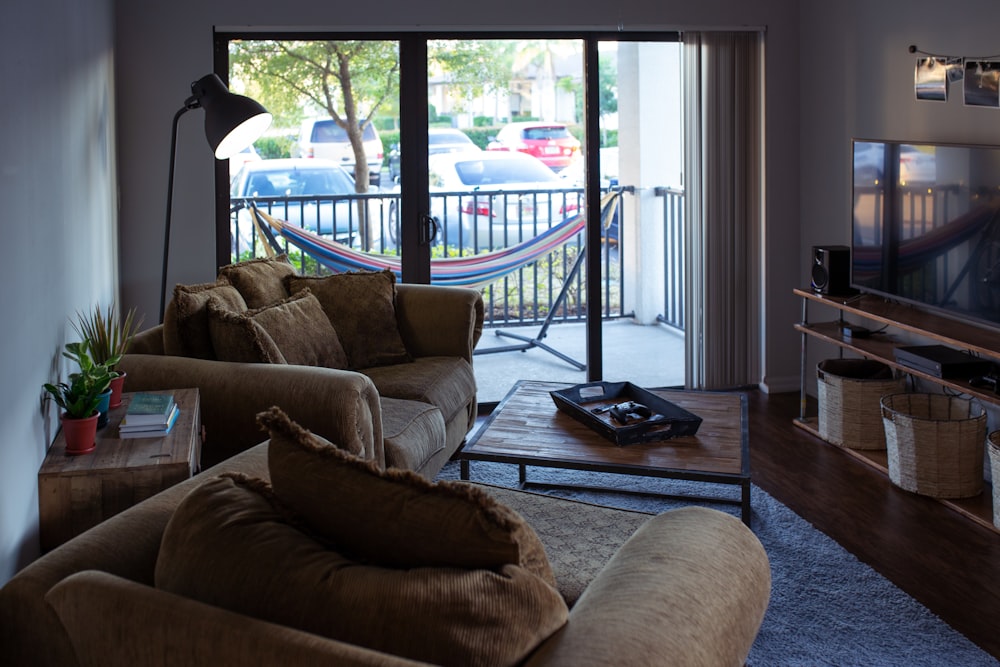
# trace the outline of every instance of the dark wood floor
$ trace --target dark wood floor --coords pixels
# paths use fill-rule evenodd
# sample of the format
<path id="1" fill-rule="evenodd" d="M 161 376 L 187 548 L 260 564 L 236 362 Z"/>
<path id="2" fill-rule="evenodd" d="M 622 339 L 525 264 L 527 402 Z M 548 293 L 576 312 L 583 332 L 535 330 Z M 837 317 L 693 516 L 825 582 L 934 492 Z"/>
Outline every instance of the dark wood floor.
<path id="1" fill-rule="evenodd" d="M 768 395 L 750 391 L 749 412 L 752 481 L 901 588 L 983 649 L 1000 660 L 1000 534 L 975 523 L 934 500 L 907 492 L 892 485 L 886 474 L 860 462 L 856 458 L 793 425 L 799 410 L 799 394 Z"/>

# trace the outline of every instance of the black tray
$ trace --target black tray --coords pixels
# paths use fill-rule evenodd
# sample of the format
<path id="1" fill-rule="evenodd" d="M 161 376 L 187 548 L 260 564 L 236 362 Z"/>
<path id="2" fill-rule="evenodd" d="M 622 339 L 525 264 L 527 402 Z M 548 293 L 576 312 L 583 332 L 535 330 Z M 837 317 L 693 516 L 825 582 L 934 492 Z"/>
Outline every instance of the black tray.
<path id="1" fill-rule="evenodd" d="M 549 392 L 559 409 L 618 445 L 623 445 L 664 440 L 677 437 L 696 435 L 702 421 L 700 417 L 629 382 L 592 382 Z M 625 424 L 620 424 L 611 418 L 609 411 L 594 412 L 627 401 L 633 401 L 649 408 L 651 415 L 646 418 L 632 418 Z"/>

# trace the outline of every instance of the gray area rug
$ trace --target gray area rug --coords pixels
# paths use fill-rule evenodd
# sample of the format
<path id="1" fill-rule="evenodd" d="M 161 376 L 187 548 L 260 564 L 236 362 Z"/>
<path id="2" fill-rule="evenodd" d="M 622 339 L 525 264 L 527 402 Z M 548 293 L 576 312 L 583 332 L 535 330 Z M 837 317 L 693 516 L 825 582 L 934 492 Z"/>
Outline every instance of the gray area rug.
<path id="1" fill-rule="evenodd" d="M 994 667 L 1000 663 L 941 620 L 929 610 L 758 487 L 752 487 L 752 528 L 769 556 L 772 570 L 772 592 L 768 611 L 747 663 L 750 667 L 854 667 L 901 666 L 912 667 Z M 737 487 L 529 467 L 528 481 L 607 486 L 634 492 L 648 491 L 676 494 L 692 494 L 738 498 Z M 532 488 L 549 494 L 604 505 L 652 513 L 665 511 L 688 503 L 648 495 Z M 510 487 L 518 485 L 517 466 L 473 461 L 471 465 L 472 481 Z M 442 471 L 438 479 L 459 479 L 459 465 L 451 461 Z M 738 505 L 697 502 L 739 516 Z"/>

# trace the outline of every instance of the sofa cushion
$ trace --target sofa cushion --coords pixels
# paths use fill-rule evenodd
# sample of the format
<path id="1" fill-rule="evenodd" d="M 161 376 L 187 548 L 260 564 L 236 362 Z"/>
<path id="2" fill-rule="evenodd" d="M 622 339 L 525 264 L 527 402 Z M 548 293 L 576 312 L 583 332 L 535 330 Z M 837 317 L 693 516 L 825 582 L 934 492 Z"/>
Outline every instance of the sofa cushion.
<path id="1" fill-rule="evenodd" d="M 400 468 L 421 473 L 427 464 L 436 454 L 444 449 L 447 437 L 445 422 L 439 409 L 430 404 L 380 396 L 385 462 L 386 467 Z"/>
<path id="2" fill-rule="evenodd" d="M 291 275 L 286 280 L 287 290 L 292 293 L 308 287 L 315 294 L 338 334 L 347 354 L 351 369 L 357 370 L 372 367 L 404 363 L 411 360 L 400 335 L 395 312 L 395 275 L 389 270 L 377 272 L 356 272 L 336 274 L 324 277 Z"/>
<path id="3" fill-rule="evenodd" d="M 173 293 L 173 297 L 164 313 L 163 341 L 164 353 L 168 355 L 210 359 L 216 359 L 209 329 L 207 303 L 214 298 L 221 308 L 226 308 L 235 312 L 241 312 L 247 309 L 247 305 L 241 294 L 232 285 L 216 283 L 205 283 L 196 285 L 176 285 Z"/>
<path id="4" fill-rule="evenodd" d="M 374 463 L 359 458 L 313 436 L 275 407 L 258 415 L 259 424 L 270 432 L 268 465 L 276 496 L 302 517 L 319 534 L 339 544 L 349 546 L 351 556 L 390 567 L 432 567 L 487 568 L 497 570 L 509 564 L 522 567 L 555 586 L 555 581 L 542 544 L 532 528 L 515 512 L 491 499 L 484 491 L 463 482 L 430 482 L 411 471 L 397 468 L 379 469 Z"/>
<path id="5" fill-rule="evenodd" d="M 348 361 L 336 333 L 315 297 L 306 289 L 273 305 L 236 314 L 213 303 L 209 303 L 209 320 L 213 346 L 220 360 L 243 362 L 282 363 L 344 369 Z"/>
<path id="6" fill-rule="evenodd" d="M 516 565 L 505 565 L 496 570 L 423 567 L 396 569 L 358 562 L 295 527 L 294 520 L 270 492 L 265 482 L 236 475 L 212 477 L 190 493 L 178 506 L 165 531 L 155 571 L 157 588 L 236 612 L 357 645 L 439 665 L 515 665 L 524 660 L 535 647 L 567 622 L 568 610 L 558 592 L 535 575 Z"/>
<path id="7" fill-rule="evenodd" d="M 284 280 L 287 276 L 295 275 L 296 270 L 288 261 L 287 255 L 281 254 L 273 258 L 256 258 L 242 262 L 225 266 L 219 270 L 218 281 L 233 285 L 245 299 L 248 308 L 258 308 L 275 303 L 288 297 L 290 293 L 286 288 Z"/>
<path id="8" fill-rule="evenodd" d="M 365 369 L 364 373 L 371 378 L 381 396 L 424 402 L 435 406 L 440 409 L 447 423 L 463 410 L 476 395 L 476 381 L 472 365 L 460 357 L 425 357 L 416 359 L 410 364 Z"/>

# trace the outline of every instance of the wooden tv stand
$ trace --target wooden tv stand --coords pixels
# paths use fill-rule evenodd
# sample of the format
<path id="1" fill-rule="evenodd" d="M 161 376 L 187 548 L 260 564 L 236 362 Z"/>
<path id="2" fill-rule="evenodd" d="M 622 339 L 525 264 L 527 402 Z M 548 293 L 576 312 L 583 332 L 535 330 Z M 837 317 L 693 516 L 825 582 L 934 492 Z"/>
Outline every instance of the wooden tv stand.
<path id="1" fill-rule="evenodd" d="M 904 332 L 928 341 L 971 352 L 1000 364 L 1000 335 L 993 331 L 871 295 L 864 294 L 851 297 L 824 296 L 805 289 L 795 289 L 794 294 L 802 299 L 802 317 L 795 329 L 801 333 L 800 413 L 795 425 L 819 437 L 818 418 L 807 416 L 807 340 L 814 338 L 838 346 L 841 356 L 846 349 L 867 358 L 880 361 L 899 371 L 973 397 L 985 403 L 1000 406 L 1000 395 L 988 387 L 974 387 L 965 379 L 941 378 L 895 363 L 894 349 L 901 344 L 907 344 L 893 338 L 893 333 Z M 987 483 L 983 492 L 972 499 L 937 499 L 966 517 L 995 531 L 1000 531 L 992 522 L 992 491 Z M 885 450 L 856 450 L 842 447 L 842 450 L 888 475 L 887 456 Z M 866 337 L 846 337 L 841 333 L 844 324 L 858 324 L 874 331 L 886 330 Z M 836 320 L 810 322 L 809 305 L 826 307 L 827 312 L 835 311 Z"/>

